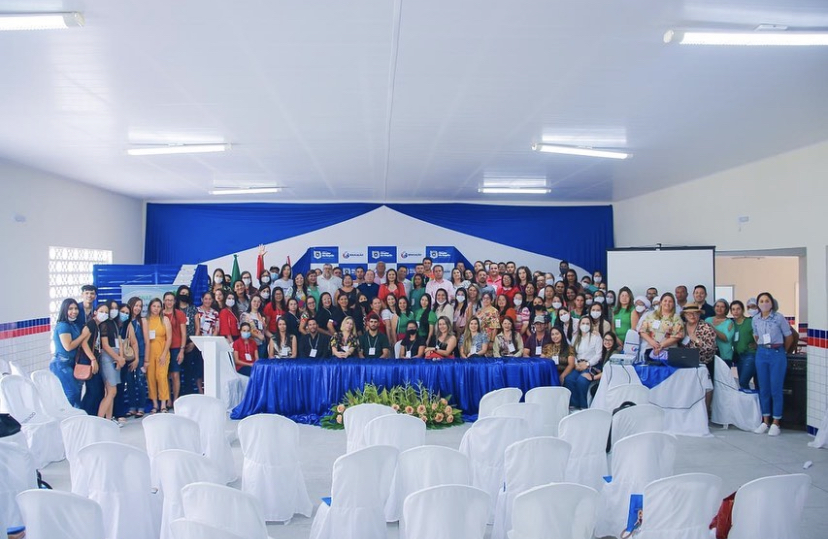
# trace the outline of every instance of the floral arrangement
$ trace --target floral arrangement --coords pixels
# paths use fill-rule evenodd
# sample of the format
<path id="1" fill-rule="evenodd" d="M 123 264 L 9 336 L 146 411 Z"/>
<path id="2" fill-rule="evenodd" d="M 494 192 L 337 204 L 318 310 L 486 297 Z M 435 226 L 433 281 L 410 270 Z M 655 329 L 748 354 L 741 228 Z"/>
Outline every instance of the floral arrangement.
<path id="1" fill-rule="evenodd" d="M 462 410 L 450 404 L 451 395 L 443 397 L 438 393 L 432 393 L 420 383 L 415 387 L 407 383 L 402 386 L 395 386 L 389 389 L 379 387 L 370 383 L 365 385 L 363 389 L 355 389 L 346 393 L 341 403 L 331 407 L 330 413 L 321 418 L 320 423 L 322 427 L 332 429 L 344 429 L 343 414 L 348 407 L 366 403 L 376 403 L 389 406 L 398 412 L 418 417 L 426 423 L 427 428 L 432 429 L 444 428 L 463 423 Z"/>

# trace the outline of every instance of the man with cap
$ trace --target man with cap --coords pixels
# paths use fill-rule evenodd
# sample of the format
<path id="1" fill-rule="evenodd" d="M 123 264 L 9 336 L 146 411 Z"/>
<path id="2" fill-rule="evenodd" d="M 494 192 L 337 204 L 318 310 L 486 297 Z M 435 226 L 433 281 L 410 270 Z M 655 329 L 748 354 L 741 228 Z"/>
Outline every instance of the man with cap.
<path id="1" fill-rule="evenodd" d="M 390 357 L 390 345 L 386 335 L 378 331 L 380 318 L 375 312 L 370 312 L 366 318 L 366 331 L 359 339 L 360 346 L 359 357 L 366 359 L 385 359 Z"/>
<path id="2" fill-rule="evenodd" d="M 546 328 L 546 317 L 542 315 L 534 316 L 533 323 L 533 333 L 524 341 L 523 357 L 528 357 L 539 358 L 537 357 L 551 358 L 552 340 Z"/>

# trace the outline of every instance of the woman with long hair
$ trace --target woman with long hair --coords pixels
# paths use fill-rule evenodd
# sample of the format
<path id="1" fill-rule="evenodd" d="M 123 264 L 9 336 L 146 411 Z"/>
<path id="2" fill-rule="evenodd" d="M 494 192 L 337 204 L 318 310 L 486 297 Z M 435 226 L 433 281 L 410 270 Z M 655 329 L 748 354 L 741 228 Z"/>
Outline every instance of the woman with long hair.
<path id="1" fill-rule="evenodd" d="M 587 409 L 587 394 L 590 384 L 600 378 L 601 373 L 599 366 L 602 356 L 602 338 L 597 329 L 597 325 L 587 316 L 578 321 L 579 331 L 574 340 L 572 347 L 574 351 L 574 367 L 564 380 L 564 384 L 571 392 L 570 405 L 577 409 Z"/>
<path id="2" fill-rule="evenodd" d="M 509 298 L 503 294 L 499 294 L 496 299 L 495 305 L 497 309 L 500 323 L 505 317 L 510 317 L 514 320 L 516 317 L 516 312 L 511 306 Z"/>
<path id="3" fill-rule="evenodd" d="M 287 302 L 287 310 L 285 314 L 282 318 L 286 321 L 288 333 L 298 336 L 299 334 L 299 328 L 301 320 L 301 313 L 298 300 L 294 297 L 290 297 Z"/>
<path id="4" fill-rule="evenodd" d="M 521 266 L 517 268 L 516 275 L 517 286 L 521 292 L 526 292 L 526 286 L 532 283 L 531 278 L 531 270 L 526 266 Z"/>
<path id="5" fill-rule="evenodd" d="M 512 306 L 514 297 L 516 293 L 520 292 L 519 287 L 515 286 L 514 281 L 514 276 L 508 273 L 504 273 L 501 279 L 501 285 L 499 293 L 506 296 L 508 300 L 510 306 Z"/>
<path id="6" fill-rule="evenodd" d="M 353 277 L 349 274 L 345 274 L 342 279 L 342 286 L 336 290 L 334 295 L 333 300 L 336 305 L 339 305 L 339 298 L 343 296 L 347 297 L 348 305 L 347 303 L 348 308 L 352 308 L 356 304 L 358 297 L 358 291 L 353 282 Z"/>
<path id="7" fill-rule="evenodd" d="M 202 305 L 197 309 L 195 325 L 196 331 L 196 336 L 218 336 L 220 329 L 219 313 L 214 306 L 215 303 L 213 294 L 208 291 L 202 295 Z M 203 394 L 203 358 L 200 353 L 196 358 L 197 362 L 195 370 L 196 383 L 199 393 Z"/>
<path id="8" fill-rule="evenodd" d="M 466 299 L 467 293 L 466 288 L 462 287 L 455 290 L 455 297 L 453 303 L 454 319 L 453 321 L 455 334 L 460 335 L 464 333 L 467 320 L 467 308 L 468 304 Z"/>
<path id="9" fill-rule="evenodd" d="M 133 415 L 138 418 L 143 417 L 145 412 L 147 396 L 146 369 L 149 352 L 148 348 L 149 338 L 148 326 L 145 319 L 142 315 L 143 311 L 143 301 L 137 297 L 131 297 L 127 303 L 129 314 L 127 325 L 134 336 L 137 346 L 135 350 L 135 361 L 129 364 L 121 374 L 122 378 L 125 382 L 124 395 L 129 407 L 126 415 Z"/>
<path id="10" fill-rule="evenodd" d="M 459 344 L 460 358 L 478 357 L 482 357 L 487 355 L 489 351 L 489 342 L 488 337 L 482 329 L 480 321 L 477 317 L 471 317 L 468 322 L 464 334 L 461 336 Z"/>
<path id="11" fill-rule="evenodd" d="M 316 299 L 312 295 L 307 297 L 304 308 L 301 313 L 300 320 L 299 330 L 303 335 L 308 333 L 307 328 L 307 324 L 308 320 L 313 319 L 315 320 L 317 314 L 316 305 Z"/>
<path id="12" fill-rule="evenodd" d="M 409 319 L 405 327 L 405 331 L 399 343 L 399 357 L 407 359 L 418 358 L 424 357 L 425 343 L 423 339 L 418 334 L 417 322 L 413 319 Z"/>
<path id="13" fill-rule="evenodd" d="M 493 304 L 493 298 L 491 293 L 487 292 L 481 296 L 481 306 L 476 315 L 480 322 L 481 330 L 485 332 L 491 345 L 500 327 L 500 318 L 498 310 Z"/>
<path id="14" fill-rule="evenodd" d="M 236 296 L 234 292 L 226 292 L 224 306 L 220 311 L 219 315 L 220 325 L 220 336 L 223 336 L 231 347 L 235 340 L 239 338 L 240 317 L 241 315 L 236 300 Z"/>
<path id="15" fill-rule="evenodd" d="M 172 338 L 170 352 L 169 372 L 172 383 L 171 399 L 168 403 L 168 407 L 172 407 L 174 402 L 180 395 L 181 379 L 181 366 L 184 361 L 184 350 L 183 343 L 186 343 L 187 335 L 187 320 L 185 314 L 176 307 L 176 298 L 174 293 L 170 292 L 166 292 L 163 297 L 163 303 L 164 307 L 163 312 L 165 317 L 169 319 L 172 330 Z"/>
<path id="16" fill-rule="evenodd" d="M 288 332 L 288 325 L 284 317 L 277 322 L 277 332 L 270 340 L 268 347 L 268 357 L 289 358 L 297 358 L 297 340 L 296 336 Z"/>
<path id="17" fill-rule="evenodd" d="M 281 288 L 285 298 L 290 297 L 293 293 L 293 286 L 292 269 L 290 265 L 286 263 L 281 268 L 278 278 L 273 282 L 273 286 Z"/>
<path id="18" fill-rule="evenodd" d="M 677 346 L 682 340 L 685 334 L 683 322 L 676 312 L 675 307 L 675 300 L 673 294 L 668 292 L 662 295 L 659 308 L 646 315 L 642 321 L 639 332 L 642 342 L 641 347 L 652 350 L 651 357 L 655 359 L 666 359 L 666 349 Z"/>
<path id="19" fill-rule="evenodd" d="M 444 316 L 438 319 L 435 328 L 435 332 L 429 341 L 424 351 L 425 357 L 435 360 L 450 358 L 454 357 L 455 348 L 457 347 L 457 340 L 453 333 L 451 320 Z"/>
<path id="20" fill-rule="evenodd" d="M 397 271 L 394 269 L 388 269 L 385 274 L 386 282 L 380 285 L 379 289 L 378 296 L 384 303 L 389 294 L 393 294 L 398 299 L 406 296 L 405 287 L 397 281 Z"/>
<path id="21" fill-rule="evenodd" d="M 426 293 L 424 277 L 420 274 L 415 273 L 410 280 L 412 281 L 411 290 L 409 296 L 410 304 L 413 306 L 420 306 L 420 298 Z"/>
<path id="22" fill-rule="evenodd" d="M 633 302 L 633 293 L 628 287 L 624 286 L 619 291 L 617 297 L 617 305 L 614 307 L 612 320 L 614 332 L 624 341 L 629 330 L 636 327 L 638 320 L 633 321 L 633 314 L 637 319 L 639 313 L 635 312 L 635 306 Z"/>
<path id="23" fill-rule="evenodd" d="M 494 344 L 493 357 L 522 357 L 523 353 L 523 340 L 519 332 L 515 328 L 515 322 L 508 316 L 501 321 L 501 329 L 496 338 Z"/>
<path id="24" fill-rule="evenodd" d="M 270 302 L 264 305 L 262 312 L 266 321 L 266 338 L 268 338 L 277 331 L 276 321 L 283 316 L 287 309 L 287 306 L 284 291 L 281 287 L 276 286 L 272 289 Z"/>
<path id="25" fill-rule="evenodd" d="M 438 319 L 444 316 L 450 320 L 454 321 L 454 310 L 453 306 L 449 300 L 449 296 L 447 290 L 441 287 L 436 290 L 435 295 L 435 300 L 433 308 L 434 312 Z"/>
<path id="26" fill-rule="evenodd" d="M 397 329 L 393 322 L 397 310 L 398 300 L 394 294 L 388 294 L 386 297 L 386 307 L 381 312 L 381 325 L 385 327 L 385 331 L 384 332 L 390 342 L 395 342 L 397 335 Z M 406 295 L 401 297 L 406 298 Z"/>
<path id="27" fill-rule="evenodd" d="M 82 343 L 89 337 L 89 330 L 79 324 L 78 319 L 80 309 L 77 301 L 71 298 L 67 298 L 62 301 L 53 334 L 53 339 L 55 354 L 49 365 L 49 370 L 56 375 L 70 404 L 76 408 L 80 407 L 82 383 L 74 378 L 74 368 Z"/>
<path id="28" fill-rule="evenodd" d="M 152 402 L 152 414 L 159 410 L 163 413 L 168 412 L 166 403 L 170 397 L 169 385 L 167 379 L 170 357 L 170 348 L 172 340 L 172 328 L 170 322 L 162 313 L 162 300 L 154 297 L 149 303 L 147 320 L 149 335 L 149 360 L 147 364 L 147 374 L 149 398 Z"/>
<path id="29" fill-rule="evenodd" d="M 97 415 L 103 418 L 113 420 L 113 409 L 115 396 L 117 392 L 117 387 L 120 383 L 120 369 L 126 364 L 126 360 L 121 354 L 120 334 L 116 320 L 119 315 L 119 305 L 117 301 L 113 300 L 108 303 L 105 320 L 98 319 L 98 326 L 100 338 L 100 356 L 99 363 L 105 389 L 103 397 L 100 403 Z"/>
<path id="30" fill-rule="evenodd" d="M 342 359 L 358 357 L 359 347 L 359 341 L 356 332 L 354 320 L 350 317 L 346 317 L 342 322 L 339 330 L 331 338 L 331 352 L 334 357 Z"/>
<path id="31" fill-rule="evenodd" d="M 389 335 L 395 335 L 397 340 L 403 339 L 407 331 L 408 325 L 410 321 L 414 321 L 416 326 L 416 321 L 414 318 L 414 312 L 412 311 L 407 297 L 402 297 L 397 302 L 396 309 L 391 321 L 391 325 L 393 332 Z"/>
<path id="32" fill-rule="evenodd" d="M 332 319 L 333 317 L 332 309 L 333 307 L 331 294 L 327 292 L 323 292 L 320 296 L 320 305 L 318 305 L 316 316 L 315 318 L 318 324 L 318 331 L 326 336 L 331 337 L 336 333 L 336 329 Z"/>
<path id="33" fill-rule="evenodd" d="M 292 294 L 290 297 L 296 298 L 299 310 L 303 309 L 308 296 L 307 285 L 303 273 L 296 273 L 293 278 Z"/>
<path id="34" fill-rule="evenodd" d="M 260 296 L 254 296 L 251 300 L 247 311 L 242 313 L 239 319 L 241 323 L 247 322 L 251 327 L 251 334 L 258 347 L 259 357 L 266 357 L 267 351 L 267 337 L 266 333 L 267 327 L 267 321 L 262 311 L 262 300 Z"/>
<path id="35" fill-rule="evenodd" d="M 415 311 L 415 318 L 418 323 L 418 335 L 423 338 L 426 343 L 429 343 L 434 333 L 434 327 L 437 321 L 437 317 L 433 311 L 431 297 L 429 294 L 425 294 L 420 297 L 420 308 Z"/>

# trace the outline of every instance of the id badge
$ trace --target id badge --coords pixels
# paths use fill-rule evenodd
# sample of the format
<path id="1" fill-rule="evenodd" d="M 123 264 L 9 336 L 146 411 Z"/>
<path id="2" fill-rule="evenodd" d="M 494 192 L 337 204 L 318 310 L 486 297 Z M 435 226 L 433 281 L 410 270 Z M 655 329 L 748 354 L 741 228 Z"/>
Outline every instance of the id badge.
<path id="1" fill-rule="evenodd" d="M 615 322 L 615 328 L 620 329 L 621 327 L 621 319 L 616 319 Z"/>
<path id="2" fill-rule="evenodd" d="M 149 330 L 149 336 L 150 340 L 152 340 L 156 338 L 156 331 L 154 330 Z"/>
<path id="3" fill-rule="evenodd" d="M 508 350 L 510 353 L 514 353 L 516 349 L 514 344 L 513 343 L 509 343 L 508 346 Z"/>
<path id="4" fill-rule="evenodd" d="M 661 323 L 662 322 L 658 320 L 654 320 L 651 325 L 651 326 L 653 330 L 658 330 L 660 327 Z"/>
<path id="5" fill-rule="evenodd" d="M 535 354 L 539 356 L 542 354 L 542 346 L 536 346 L 535 349 Z"/>
<path id="6" fill-rule="evenodd" d="M 739 342 L 740 334 L 739 332 L 736 332 L 734 335 L 733 341 L 734 343 Z"/>
<path id="7" fill-rule="evenodd" d="M 315 349 L 311 349 L 309 355 L 311 358 L 315 358 L 317 354 L 317 350 Z"/>
<path id="8" fill-rule="evenodd" d="M 762 337 L 762 344 L 766 345 L 770 345 L 771 343 L 771 338 L 769 333 L 765 333 Z"/>
<path id="9" fill-rule="evenodd" d="M 405 358 L 410 359 L 411 357 L 411 350 L 407 350 L 405 354 Z"/>
<path id="10" fill-rule="evenodd" d="M 376 347 L 370 347 L 367 354 L 371 356 L 376 355 Z"/>
<path id="11" fill-rule="evenodd" d="M 551 358 L 555 365 L 559 365 L 560 360 L 558 355 L 555 355 Z"/>
<path id="12" fill-rule="evenodd" d="M 281 350 L 281 355 L 284 357 L 286 357 L 290 355 L 291 353 L 291 348 L 287 347 L 282 347 Z"/>
<path id="13" fill-rule="evenodd" d="M 245 360 L 249 363 L 251 363 L 253 362 L 252 355 L 249 353 L 245 353 L 244 356 L 245 356 Z"/>

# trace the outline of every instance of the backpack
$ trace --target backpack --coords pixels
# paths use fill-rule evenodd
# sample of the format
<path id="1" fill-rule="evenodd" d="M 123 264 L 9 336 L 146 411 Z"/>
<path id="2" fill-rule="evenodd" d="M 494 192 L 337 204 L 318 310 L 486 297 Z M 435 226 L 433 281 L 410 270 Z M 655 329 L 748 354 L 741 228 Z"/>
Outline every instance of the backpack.
<path id="1" fill-rule="evenodd" d="M 612 414 L 613 416 L 620 411 L 625 409 L 636 405 L 636 403 L 629 401 L 624 401 L 620 406 L 613 410 Z M 610 427 L 606 449 L 606 451 L 608 454 L 611 450 L 612 431 L 612 427 Z"/>

